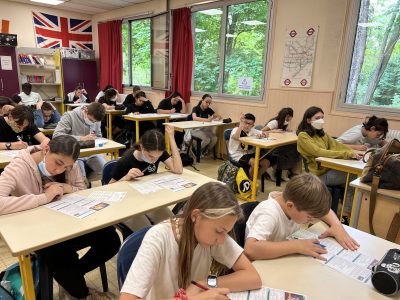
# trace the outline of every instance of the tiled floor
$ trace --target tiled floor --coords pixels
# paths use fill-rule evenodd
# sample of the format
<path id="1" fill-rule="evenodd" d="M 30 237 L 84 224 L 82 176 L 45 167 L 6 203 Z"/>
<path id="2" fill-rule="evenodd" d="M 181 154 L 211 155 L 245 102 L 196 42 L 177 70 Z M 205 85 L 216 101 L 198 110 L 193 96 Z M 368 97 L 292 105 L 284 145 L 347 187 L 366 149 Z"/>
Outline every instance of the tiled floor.
<path id="1" fill-rule="evenodd" d="M 222 164 L 222 160 L 214 160 L 210 158 L 204 158 L 200 164 L 196 164 L 196 168 L 199 169 L 199 172 L 204 175 L 213 178 L 217 179 L 217 169 Z M 106 264 L 108 277 L 109 290 L 116 295 L 117 300 L 119 291 L 118 289 L 116 265 L 116 257 L 115 257 Z M 5 243 L 0 238 L 0 270 L 2 270 L 14 263 L 18 261 L 17 258 L 11 256 Z M 86 274 L 87 285 L 98 290 L 102 290 L 100 274 L 98 269 Z M 267 197 L 269 192 L 273 190 L 282 190 L 286 183 L 282 183 L 281 187 L 276 187 L 274 182 L 268 181 L 266 183 L 266 191 L 263 193 L 259 193 L 256 200 L 265 200 Z M 54 299 L 58 300 L 58 285 L 54 283 Z M 96 182 L 92 185 L 96 186 L 100 185 L 100 182 Z M 190 170 L 195 171 L 192 167 L 185 167 Z M 161 169 L 162 165 L 160 165 Z"/>

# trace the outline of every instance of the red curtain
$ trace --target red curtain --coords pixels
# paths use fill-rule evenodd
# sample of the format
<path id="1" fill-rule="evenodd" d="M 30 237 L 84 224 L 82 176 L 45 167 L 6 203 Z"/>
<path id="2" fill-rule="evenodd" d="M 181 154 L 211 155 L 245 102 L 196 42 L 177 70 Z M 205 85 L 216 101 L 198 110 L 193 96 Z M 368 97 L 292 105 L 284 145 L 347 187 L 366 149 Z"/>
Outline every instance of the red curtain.
<path id="1" fill-rule="evenodd" d="M 108 84 L 110 84 L 116 88 L 120 92 L 122 92 L 122 20 L 114 20 L 98 24 L 98 37 L 99 47 L 100 69 L 100 89 L 103 89 Z"/>
<path id="2" fill-rule="evenodd" d="M 172 53 L 172 74 L 171 91 L 165 93 L 168 97 L 172 92 L 177 91 L 181 93 L 182 97 L 186 103 L 190 102 L 192 76 L 193 60 L 193 40 L 192 36 L 191 13 L 189 8 L 174 9 L 172 14 L 173 18 L 173 30 Z"/>

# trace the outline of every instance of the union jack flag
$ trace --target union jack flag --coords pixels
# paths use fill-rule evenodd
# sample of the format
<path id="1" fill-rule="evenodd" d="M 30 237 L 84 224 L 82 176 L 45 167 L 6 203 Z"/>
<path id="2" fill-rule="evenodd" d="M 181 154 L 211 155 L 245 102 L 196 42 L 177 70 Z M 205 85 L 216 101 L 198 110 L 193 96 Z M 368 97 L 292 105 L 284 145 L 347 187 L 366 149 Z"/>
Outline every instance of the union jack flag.
<path id="1" fill-rule="evenodd" d="M 93 49 L 92 36 L 92 26 L 90 20 L 83 20 L 61 17 L 45 13 L 37 12 L 32 12 L 37 47 L 44 48 L 58 48 L 62 47 L 86 49 Z"/>

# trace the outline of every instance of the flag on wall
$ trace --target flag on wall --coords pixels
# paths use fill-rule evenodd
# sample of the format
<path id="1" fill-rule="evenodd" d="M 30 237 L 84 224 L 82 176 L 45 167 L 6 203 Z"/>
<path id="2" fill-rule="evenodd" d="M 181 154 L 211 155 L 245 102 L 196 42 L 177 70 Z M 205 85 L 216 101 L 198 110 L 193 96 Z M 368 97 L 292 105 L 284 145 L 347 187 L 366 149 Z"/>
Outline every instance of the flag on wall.
<path id="1" fill-rule="evenodd" d="M 42 48 L 56 48 L 63 47 L 85 49 L 93 49 L 92 36 L 92 26 L 90 20 L 82 20 L 57 16 L 45 13 L 37 12 L 32 12 L 33 16 L 33 20 L 36 42 L 37 47 Z"/>
<path id="2" fill-rule="evenodd" d="M 9 20 L 1 19 L 1 33 L 9 33 L 9 26 L 10 22 Z"/>

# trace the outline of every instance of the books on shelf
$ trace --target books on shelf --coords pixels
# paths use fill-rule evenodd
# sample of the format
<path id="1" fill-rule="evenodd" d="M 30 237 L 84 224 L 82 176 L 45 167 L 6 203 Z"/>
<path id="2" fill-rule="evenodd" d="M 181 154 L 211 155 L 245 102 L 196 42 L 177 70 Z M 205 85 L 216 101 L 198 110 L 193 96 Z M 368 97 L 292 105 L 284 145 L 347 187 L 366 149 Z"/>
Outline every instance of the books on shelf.
<path id="1" fill-rule="evenodd" d="M 37 83 L 46 83 L 45 76 L 37 75 L 21 75 L 21 80 L 22 82 Z"/>
<path id="2" fill-rule="evenodd" d="M 46 59 L 46 58 L 37 55 L 27 54 L 22 54 L 22 53 L 18 55 L 19 57 L 19 62 L 20 64 L 31 65 L 43 66 L 50 67 L 55 67 L 55 65 L 51 64 L 50 65 Z"/>

